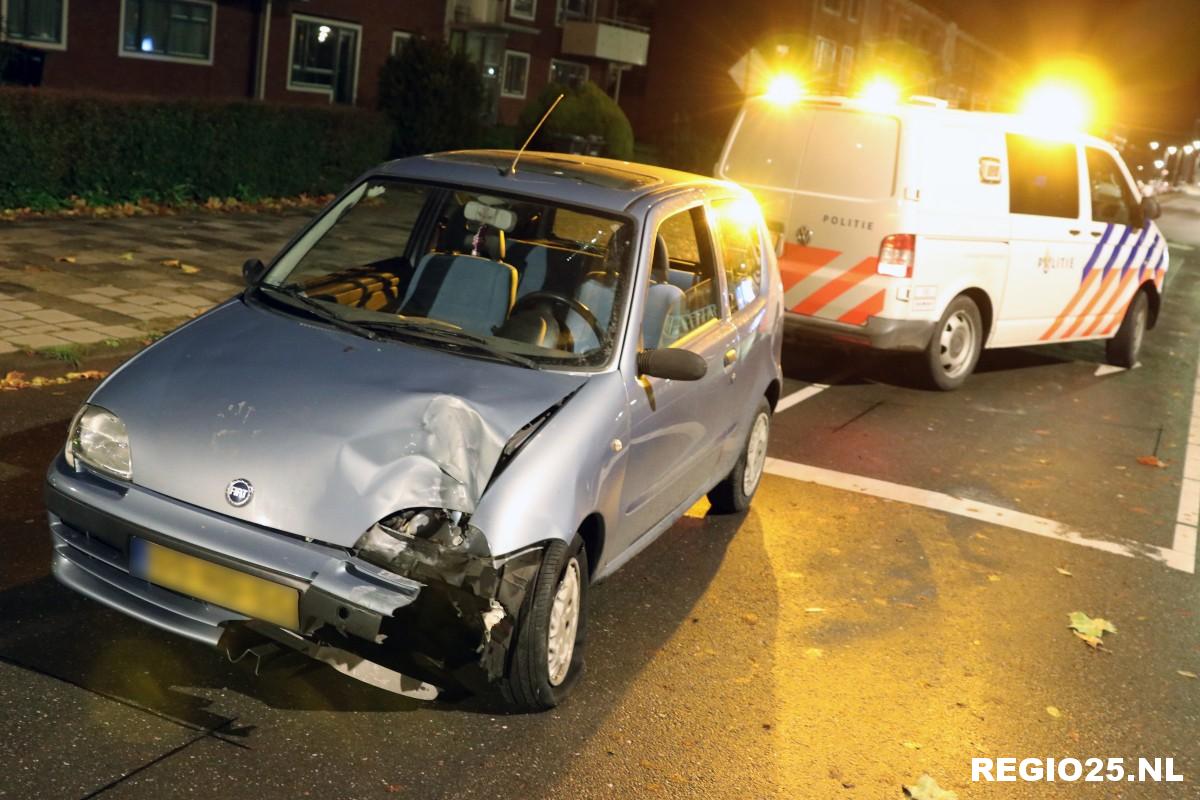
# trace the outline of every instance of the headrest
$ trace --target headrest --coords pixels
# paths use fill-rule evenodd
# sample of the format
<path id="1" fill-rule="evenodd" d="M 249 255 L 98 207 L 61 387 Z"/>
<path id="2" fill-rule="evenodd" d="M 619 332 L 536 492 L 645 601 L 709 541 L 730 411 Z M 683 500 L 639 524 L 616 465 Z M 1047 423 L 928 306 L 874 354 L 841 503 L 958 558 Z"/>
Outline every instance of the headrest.
<path id="1" fill-rule="evenodd" d="M 667 246 L 662 235 L 660 233 L 656 238 L 651 271 L 651 280 L 657 283 L 665 283 L 669 282 L 669 256 Z"/>

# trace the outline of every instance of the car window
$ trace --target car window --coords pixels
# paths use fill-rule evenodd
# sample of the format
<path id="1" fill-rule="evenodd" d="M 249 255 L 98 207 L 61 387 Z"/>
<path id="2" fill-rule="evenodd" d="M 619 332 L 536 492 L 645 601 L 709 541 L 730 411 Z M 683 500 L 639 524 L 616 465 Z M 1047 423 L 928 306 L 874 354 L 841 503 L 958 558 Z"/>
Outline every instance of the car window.
<path id="1" fill-rule="evenodd" d="M 667 347 L 721 314 L 718 280 L 709 232 L 703 207 L 698 207 L 668 217 L 658 228 L 648 282 L 643 325 L 643 347 Z"/>
<path id="2" fill-rule="evenodd" d="M 1134 195 L 1116 161 L 1106 152 L 1090 147 L 1086 149 L 1093 221 L 1118 224 L 1140 226 L 1141 221 Z"/>
<path id="3" fill-rule="evenodd" d="M 1007 134 L 1007 145 L 1010 191 L 1010 213 L 1057 217 L 1074 219 L 1079 217 L 1079 188 L 1077 150 L 1075 144 L 1050 141 L 1024 135 Z"/>
<path id="4" fill-rule="evenodd" d="M 713 202 L 714 221 L 720 248 L 730 309 L 734 311 L 746 308 L 762 293 L 763 249 L 760 230 L 760 213 L 755 203 L 745 198 L 729 198 Z"/>
<path id="5" fill-rule="evenodd" d="M 863 112 L 813 108 L 802 104 L 783 108 L 761 101 L 747 104 L 724 163 L 724 176 L 741 183 L 821 194 L 869 199 L 883 198 L 893 195 L 900 122 L 893 116 Z"/>
<path id="6" fill-rule="evenodd" d="M 487 346 L 537 360 L 600 364 L 608 355 L 628 300 L 634 224 L 624 218 L 566 207 L 552 200 L 518 196 L 501 196 L 466 188 L 444 188 L 378 178 L 358 186 L 322 217 L 278 260 L 263 282 L 327 304 L 350 323 L 393 323 L 385 332 L 413 337 L 413 325 L 427 327 L 420 345 L 444 346 L 447 334 L 465 333 L 485 341 Z"/>

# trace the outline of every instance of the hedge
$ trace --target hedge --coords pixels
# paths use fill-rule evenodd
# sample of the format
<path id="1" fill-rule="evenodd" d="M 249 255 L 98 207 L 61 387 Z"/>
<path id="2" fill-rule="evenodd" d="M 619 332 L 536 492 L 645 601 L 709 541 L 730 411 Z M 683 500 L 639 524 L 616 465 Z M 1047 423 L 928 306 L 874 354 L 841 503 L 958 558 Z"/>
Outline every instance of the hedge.
<path id="1" fill-rule="evenodd" d="M 148 199 L 159 202 L 202 201 L 210 197 L 247 199 L 333 192 L 387 154 L 392 130 L 383 115 L 354 109 L 296 107 L 256 103 L 114 97 L 22 89 L 0 89 L 0 208 L 54 208 L 75 195 L 95 204 Z"/>
<path id="2" fill-rule="evenodd" d="M 568 87 L 553 83 L 547 85 L 537 97 L 525 106 L 520 115 L 519 129 L 522 141 L 542 117 L 559 94 L 565 95 L 534 141 L 535 147 L 545 150 L 549 137 L 556 135 L 599 135 L 605 139 L 605 155 L 620 159 L 629 159 L 633 157 L 634 139 L 630 122 L 619 105 L 594 83 L 587 81 L 578 86 Z"/>

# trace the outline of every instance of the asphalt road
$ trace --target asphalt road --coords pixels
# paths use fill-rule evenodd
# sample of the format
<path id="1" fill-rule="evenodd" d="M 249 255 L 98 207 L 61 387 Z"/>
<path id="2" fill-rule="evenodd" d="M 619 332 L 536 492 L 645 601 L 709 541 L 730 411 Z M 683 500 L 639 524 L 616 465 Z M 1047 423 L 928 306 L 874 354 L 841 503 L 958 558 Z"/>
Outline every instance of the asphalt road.
<path id="1" fill-rule="evenodd" d="M 1172 548 L 1197 368 L 1200 255 L 1200 202 L 1184 197 L 1168 205 L 1162 224 L 1175 247 L 1167 301 L 1137 370 L 1096 376 L 1104 348 L 1095 343 L 985 354 L 979 373 L 959 393 L 938 394 L 912 387 L 901 364 L 788 344 L 786 392 L 831 385 L 776 416 L 770 454 L 784 462 L 865 478 L 966 500 L 955 513 L 771 474 L 745 517 L 707 517 L 701 505 L 593 594 L 587 673 L 575 697 L 554 713 L 508 716 L 489 698 L 426 705 L 384 694 L 321 667 L 287 658 L 259 676 L 196 644 L 160 633 L 61 589 L 48 575 L 49 546 L 41 509 L 40 478 L 88 384 L 0 393 L 0 797 L 204 798 L 551 797 L 889 798 L 926 772 L 961 797 L 1200 797 L 1200 682 L 1178 672 L 1200 673 L 1197 577 L 1156 560 L 1154 548 Z M 1166 784 L 971 784 L 970 758 L 982 756 L 1170 757 L 1186 782 Z M 973 519 L 974 503 L 1018 511 L 1067 525 L 1091 546 Z M 1073 610 L 1114 621 L 1105 652 L 1092 651 L 1066 628 Z M 1168 466 L 1147 468 L 1135 459 L 1151 454 Z"/>

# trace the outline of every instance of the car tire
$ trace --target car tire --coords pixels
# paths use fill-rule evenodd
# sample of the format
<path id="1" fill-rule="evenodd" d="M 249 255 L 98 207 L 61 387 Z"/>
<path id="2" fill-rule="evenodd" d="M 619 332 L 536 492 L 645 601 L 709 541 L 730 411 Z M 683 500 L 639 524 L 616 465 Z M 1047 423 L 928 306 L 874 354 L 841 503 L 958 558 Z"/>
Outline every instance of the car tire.
<path id="1" fill-rule="evenodd" d="M 1145 291 L 1139 291 L 1130 303 L 1116 335 L 1106 342 L 1106 362 L 1117 367 L 1131 368 L 1137 363 L 1146 330 L 1148 326 L 1149 310 L 1149 300 Z"/>
<path id="2" fill-rule="evenodd" d="M 769 438 L 772 409 L 766 399 L 762 398 L 759 402 L 739 458 L 729 475 L 713 488 L 707 496 L 714 512 L 721 513 L 737 513 L 747 510 L 761 481 Z"/>
<path id="3" fill-rule="evenodd" d="M 556 707 L 565 699 L 579 679 L 583 671 L 588 587 L 590 576 L 587 555 L 581 538 L 576 534 L 571 544 L 556 540 L 547 546 L 537 577 L 526 598 L 510 650 L 508 672 L 499 685 L 505 699 L 516 710 L 527 712 L 543 711 Z M 574 610 L 564 607 L 573 596 Z"/>
<path id="4" fill-rule="evenodd" d="M 975 302 L 968 296 L 960 295 L 950 303 L 938 323 L 924 354 L 924 360 L 927 376 L 934 388 L 949 391 L 959 388 L 974 370 L 978 362 L 985 336 L 980 312 Z"/>

